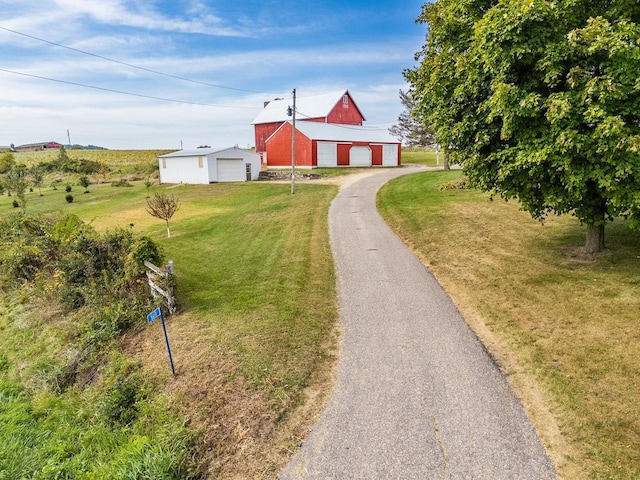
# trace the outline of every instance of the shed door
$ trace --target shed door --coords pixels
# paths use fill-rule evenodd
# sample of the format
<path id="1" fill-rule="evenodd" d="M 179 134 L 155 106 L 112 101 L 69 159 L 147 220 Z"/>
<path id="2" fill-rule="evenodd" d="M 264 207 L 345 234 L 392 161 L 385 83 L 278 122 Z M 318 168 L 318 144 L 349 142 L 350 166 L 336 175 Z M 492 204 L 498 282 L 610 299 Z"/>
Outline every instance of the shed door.
<path id="1" fill-rule="evenodd" d="M 353 146 L 350 150 L 350 166 L 354 166 L 365 167 L 371 166 L 372 162 L 372 156 L 370 147 L 360 146 Z"/>
<path id="2" fill-rule="evenodd" d="M 241 159 L 217 159 L 217 174 L 218 182 L 241 182 L 246 181 L 246 169 L 244 161 Z"/>
<path id="3" fill-rule="evenodd" d="M 317 167 L 337 167 L 337 144 L 332 142 L 317 142 Z"/>
<path id="4" fill-rule="evenodd" d="M 398 145 L 383 145 L 383 151 L 382 166 L 398 166 Z"/>

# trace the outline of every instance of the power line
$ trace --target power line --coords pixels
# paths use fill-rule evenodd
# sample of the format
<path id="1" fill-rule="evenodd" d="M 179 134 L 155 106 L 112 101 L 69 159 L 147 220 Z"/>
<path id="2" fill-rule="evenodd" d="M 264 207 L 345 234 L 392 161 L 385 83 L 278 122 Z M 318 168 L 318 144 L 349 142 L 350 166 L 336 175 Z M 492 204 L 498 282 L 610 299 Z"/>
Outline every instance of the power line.
<path id="1" fill-rule="evenodd" d="M 233 105 L 210 104 L 183 100 L 178 100 L 169 98 L 153 96 L 129 92 L 79 83 L 31 74 L 0 68 L 0 71 L 17 75 L 71 85 L 98 90 L 132 96 L 150 99 L 193 105 L 214 107 L 240 109 L 248 109 L 255 110 L 255 107 L 245 107 Z"/>
<path id="2" fill-rule="evenodd" d="M 0 29 L 9 32 L 62 48 L 97 58 L 151 73 L 171 78 L 180 80 L 212 87 L 237 91 L 252 93 L 263 93 L 267 94 L 272 92 L 258 91 L 225 86 L 210 83 L 174 75 L 147 68 L 121 61 L 61 44 L 47 40 L 31 35 L 0 26 Z"/>
<path id="3" fill-rule="evenodd" d="M 363 126 L 349 126 L 345 124 L 336 124 L 332 123 L 333 126 L 346 129 L 358 130 L 361 131 L 365 129 L 368 131 L 387 131 L 387 129 L 379 128 L 370 128 L 367 126 L 361 125 Z M 316 117 L 312 117 L 303 113 L 296 109 L 297 114 L 307 118 L 318 118 Z M 375 124 L 370 124 L 373 125 Z"/>

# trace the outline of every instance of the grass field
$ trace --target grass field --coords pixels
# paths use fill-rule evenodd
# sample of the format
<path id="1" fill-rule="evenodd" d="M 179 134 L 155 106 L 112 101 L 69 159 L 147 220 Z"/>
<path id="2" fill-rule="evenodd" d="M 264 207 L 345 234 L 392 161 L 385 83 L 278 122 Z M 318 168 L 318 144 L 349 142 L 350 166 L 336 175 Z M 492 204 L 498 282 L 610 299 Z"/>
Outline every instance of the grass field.
<path id="1" fill-rule="evenodd" d="M 487 195 L 471 190 L 438 191 L 437 185 L 459 177 L 461 172 L 430 172 L 401 177 L 381 189 L 379 205 L 384 216 L 401 237 L 413 248 L 450 294 L 466 318 L 497 359 L 526 406 L 563 478 L 572 479 L 640 479 L 640 329 L 638 325 L 640 310 L 640 234 L 631 231 L 621 220 L 607 226 L 608 251 L 595 257 L 582 254 L 585 230 L 571 217 L 550 218 L 543 226 L 518 209 L 517 204 L 498 200 L 490 201 Z"/>
<path id="2" fill-rule="evenodd" d="M 85 159 L 105 163 L 117 173 L 133 173 L 141 168 L 149 170 L 150 167 L 157 166 L 158 161 L 156 157 L 170 152 L 173 150 L 75 150 L 71 149 L 66 151 L 70 159 Z M 49 162 L 55 159 L 59 155 L 59 150 L 43 150 L 39 151 L 15 152 L 14 157 L 17 164 L 25 164 L 28 168 L 38 163 Z"/>
<path id="3" fill-rule="evenodd" d="M 402 164 L 419 164 L 431 167 L 442 166 L 444 160 L 442 152 L 437 157 L 436 152 L 429 148 L 423 148 L 415 147 L 413 148 L 403 148 L 402 153 Z"/>
<path id="4" fill-rule="evenodd" d="M 165 404 L 170 417 L 169 426 L 186 416 L 188 429 L 197 433 L 195 447 L 188 456 L 208 478 L 273 478 L 300 441 L 306 426 L 319 407 L 330 383 L 337 317 L 334 269 L 329 247 L 326 214 L 337 187 L 329 185 L 300 184 L 295 195 L 290 195 L 287 185 L 261 183 L 147 187 L 141 181 L 130 187 L 116 187 L 106 184 L 90 186 L 86 195 L 80 187 L 73 187 L 74 203 L 66 203 L 64 188 L 44 188 L 42 197 L 35 192 L 27 194 L 28 213 L 73 212 L 102 231 L 121 227 L 152 236 L 175 263 L 180 311 L 167 322 L 178 376 L 172 379 L 159 324 L 146 325 L 145 319 L 120 342 L 119 356 L 141 365 L 141 375 L 155 387 L 144 408 L 152 412 L 154 403 Z M 7 304 L 1 312 L 3 338 L 10 338 L 14 345 L 2 364 L 13 377 L 20 378 L 18 371 L 37 371 L 37 363 L 45 361 L 39 352 L 60 350 L 65 334 L 49 327 L 41 334 L 24 326 L 42 325 L 44 320 L 22 317 L 39 313 Z M 175 195 L 181 205 L 171 222 L 172 237 L 168 240 L 164 223 L 145 213 L 146 195 L 161 191 Z M 0 217 L 13 211 L 10 198 L 0 195 Z M 35 423 L 23 425 L 35 446 L 40 442 L 34 429 L 43 427 Z M 19 408 L 30 410 L 44 393 L 36 393 Z M 145 448 L 141 439 L 137 445 L 122 443 L 123 455 L 130 449 Z M 118 442 L 115 432 L 102 431 L 106 443 Z M 53 312 L 54 318 L 46 321 L 54 325 L 65 322 Z M 39 349 L 25 348 L 37 335 Z M 46 392 L 47 402 L 66 402 Z M 82 432 L 67 428 L 70 439 Z M 155 415 L 146 417 L 151 431 Z M 47 428 L 57 428 L 54 421 Z"/>

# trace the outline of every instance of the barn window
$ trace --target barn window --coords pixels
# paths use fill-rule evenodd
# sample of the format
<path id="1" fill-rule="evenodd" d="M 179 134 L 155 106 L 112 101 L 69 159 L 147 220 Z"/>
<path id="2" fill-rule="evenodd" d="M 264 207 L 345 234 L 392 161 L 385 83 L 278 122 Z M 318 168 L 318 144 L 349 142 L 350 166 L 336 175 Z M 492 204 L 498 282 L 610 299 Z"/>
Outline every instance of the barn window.
<path id="1" fill-rule="evenodd" d="M 348 95 L 344 95 L 342 99 L 343 107 L 344 108 L 348 108 Z"/>
<path id="2" fill-rule="evenodd" d="M 162 168 L 166 169 L 166 158 L 163 158 L 162 161 Z"/>
<path id="3" fill-rule="evenodd" d="M 203 158 L 202 156 L 198 156 L 198 166 L 199 168 L 203 168 Z"/>

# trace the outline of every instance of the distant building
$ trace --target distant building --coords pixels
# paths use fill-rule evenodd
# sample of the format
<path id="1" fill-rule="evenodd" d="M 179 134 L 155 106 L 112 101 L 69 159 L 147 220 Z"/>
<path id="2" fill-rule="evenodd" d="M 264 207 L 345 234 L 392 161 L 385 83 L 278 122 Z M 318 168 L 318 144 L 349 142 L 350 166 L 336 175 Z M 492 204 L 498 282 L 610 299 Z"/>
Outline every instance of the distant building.
<path id="1" fill-rule="evenodd" d="M 296 104 L 296 118 L 299 120 L 346 125 L 362 126 L 365 119 L 360 110 L 353 100 L 349 92 L 346 90 L 325 94 L 298 98 Z M 287 113 L 288 108 L 291 104 L 291 100 L 277 99 L 266 103 L 264 108 L 253 121 L 255 137 L 256 153 L 266 153 L 266 141 L 278 129 L 291 118 Z"/>
<path id="2" fill-rule="evenodd" d="M 0 152 L 8 152 L 13 151 L 12 147 L 10 146 L 0 146 Z"/>
<path id="3" fill-rule="evenodd" d="M 33 151 L 50 150 L 55 150 L 60 149 L 64 145 L 53 141 L 48 142 L 44 142 L 28 144 L 20 145 L 15 147 L 15 151 L 19 152 L 22 151 Z"/>

